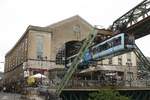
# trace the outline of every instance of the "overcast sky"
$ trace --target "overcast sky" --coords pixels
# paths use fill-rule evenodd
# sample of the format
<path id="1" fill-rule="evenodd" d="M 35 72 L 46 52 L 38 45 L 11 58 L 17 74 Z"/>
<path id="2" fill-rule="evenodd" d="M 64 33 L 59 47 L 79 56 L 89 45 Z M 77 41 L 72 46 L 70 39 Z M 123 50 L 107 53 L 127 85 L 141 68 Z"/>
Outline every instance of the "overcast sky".
<path id="1" fill-rule="evenodd" d="M 22 35 L 25 31 L 28 26 L 29 25 L 42 26 L 46 26 L 51 24 L 62 20 L 78 14 L 79 15 L 87 21 L 93 25 L 101 25 L 105 27 L 107 27 L 112 24 L 112 22 L 118 18 L 132 8 L 142 1 L 143 0 L 0 0 L 0 35 L 1 33 L 0 40 L 0 62 L 3 62 L 5 54 L 10 50 Z M 137 41 L 136 41 L 141 50 L 143 51 L 146 56 L 150 56 L 150 52 L 149 48 L 148 43 L 150 40 L 150 36 L 147 36 L 143 38 Z M 0 69 L 2 72 L 3 68 L 3 64 L 0 64 Z"/>

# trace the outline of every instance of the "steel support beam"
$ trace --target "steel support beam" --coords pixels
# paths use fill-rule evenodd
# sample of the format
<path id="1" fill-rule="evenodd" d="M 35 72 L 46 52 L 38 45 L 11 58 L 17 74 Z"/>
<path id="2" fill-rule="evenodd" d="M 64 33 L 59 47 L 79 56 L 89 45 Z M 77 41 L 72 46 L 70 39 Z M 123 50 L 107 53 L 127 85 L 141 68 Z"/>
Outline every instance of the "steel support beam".
<path id="1" fill-rule="evenodd" d="M 145 0 L 139 4 L 135 7 L 126 13 L 115 21 L 114 21 L 112 26 L 112 30 L 116 30 L 118 27 L 124 30 L 129 27 L 148 17 L 150 16 L 150 0 Z"/>

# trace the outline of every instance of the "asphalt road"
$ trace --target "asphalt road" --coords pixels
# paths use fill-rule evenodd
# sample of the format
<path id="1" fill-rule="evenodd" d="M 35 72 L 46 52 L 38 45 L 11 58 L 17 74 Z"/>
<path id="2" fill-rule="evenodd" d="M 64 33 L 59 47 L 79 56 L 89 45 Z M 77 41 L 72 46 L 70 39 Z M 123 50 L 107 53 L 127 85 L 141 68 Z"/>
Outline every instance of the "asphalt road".
<path id="1" fill-rule="evenodd" d="M 0 100 L 21 100 L 20 97 L 20 95 L 19 94 L 9 93 L 4 92 L 0 92 Z"/>

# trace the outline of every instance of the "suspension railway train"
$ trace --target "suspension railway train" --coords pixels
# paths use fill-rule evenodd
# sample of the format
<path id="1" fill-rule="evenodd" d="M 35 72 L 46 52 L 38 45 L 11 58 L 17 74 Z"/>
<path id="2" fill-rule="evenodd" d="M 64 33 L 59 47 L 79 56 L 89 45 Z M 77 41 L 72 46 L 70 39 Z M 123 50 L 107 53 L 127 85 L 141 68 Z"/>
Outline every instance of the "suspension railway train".
<path id="1" fill-rule="evenodd" d="M 134 37 L 132 36 L 128 36 L 128 35 L 124 33 L 120 33 L 120 34 L 115 35 L 105 40 L 104 41 L 90 47 L 89 48 L 84 54 L 83 59 L 81 61 L 80 65 L 83 66 L 81 65 L 86 65 L 91 61 L 95 60 L 99 60 L 105 57 L 114 54 L 112 55 L 116 55 L 115 56 L 120 54 L 124 52 L 127 52 L 133 49 L 134 47 Z M 69 67 L 71 64 L 73 60 L 77 55 L 76 53 L 75 55 L 73 55 L 69 57 L 68 57 L 66 62 L 67 62 L 66 66 Z"/>

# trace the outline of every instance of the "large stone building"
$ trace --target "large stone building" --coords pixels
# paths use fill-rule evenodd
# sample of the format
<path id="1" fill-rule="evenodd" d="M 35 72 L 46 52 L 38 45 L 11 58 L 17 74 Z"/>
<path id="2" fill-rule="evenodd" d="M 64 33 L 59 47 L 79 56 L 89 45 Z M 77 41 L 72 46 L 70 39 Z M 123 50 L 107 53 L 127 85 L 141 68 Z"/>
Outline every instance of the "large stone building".
<path id="1" fill-rule="evenodd" d="M 18 81 L 22 80 L 24 76 L 24 72 L 27 73 L 29 72 L 29 75 L 32 75 L 36 73 L 42 73 L 46 75 L 49 69 L 51 69 L 61 67 L 65 67 L 63 66 L 57 66 L 55 63 L 56 54 L 58 51 L 62 46 L 64 44 L 69 41 L 76 40 L 80 40 L 84 39 L 92 28 L 93 27 L 84 20 L 78 16 L 75 16 L 57 23 L 51 25 L 46 27 L 29 26 L 23 35 L 11 50 L 6 54 L 5 59 L 5 67 L 4 72 L 5 78 L 4 76 L 5 82 L 5 84 L 8 85 L 12 83 L 16 83 L 16 81 Z M 77 31 L 76 28 L 80 28 L 79 29 L 80 32 L 75 32 Z"/>
<path id="2" fill-rule="evenodd" d="M 78 15 L 67 19 L 51 25 L 45 27 L 33 26 L 30 25 L 26 30 L 25 32 L 19 40 L 10 51 L 6 54 L 5 59 L 4 80 L 5 85 L 10 86 L 10 88 L 13 84 L 17 85 L 16 84 L 20 85 L 24 80 L 24 78 L 30 75 L 33 75 L 37 73 L 41 73 L 47 76 L 48 76 L 49 69 L 50 70 L 52 70 L 56 68 L 64 68 L 64 65 L 57 62 L 56 55 L 65 44 L 71 41 L 80 41 L 84 39 L 88 36 L 88 33 L 92 30 L 93 26 L 91 25 L 79 16 Z M 124 54 L 119 56 L 108 59 L 98 62 L 98 67 L 103 65 L 103 69 L 100 70 L 106 70 L 123 72 L 124 73 L 124 77 L 128 77 L 128 74 L 132 74 L 132 75 L 135 79 L 137 74 L 136 61 L 136 56 L 132 53 L 127 53 L 129 54 Z M 111 32 L 106 31 L 102 30 L 98 30 L 102 33 L 110 34 Z M 129 67 L 126 67 L 128 63 L 133 64 Z"/>

